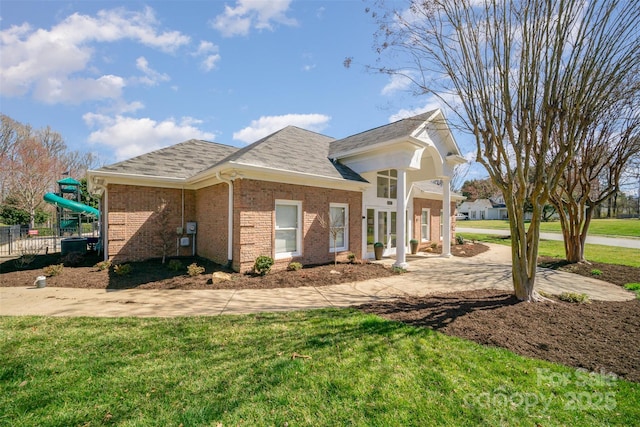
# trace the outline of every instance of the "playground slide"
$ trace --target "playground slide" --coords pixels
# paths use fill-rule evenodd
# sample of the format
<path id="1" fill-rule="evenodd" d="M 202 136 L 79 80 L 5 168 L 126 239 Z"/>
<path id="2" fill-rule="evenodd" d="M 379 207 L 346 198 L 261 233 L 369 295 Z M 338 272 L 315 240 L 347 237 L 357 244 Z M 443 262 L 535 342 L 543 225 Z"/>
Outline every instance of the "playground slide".
<path id="1" fill-rule="evenodd" d="M 45 202 L 49 203 L 56 206 L 71 210 L 72 211 L 94 217 L 99 218 L 100 214 L 98 210 L 92 207 L 72 200 L 66 199 L 57 195 L 53 193 L 46 193 L 43 198 Z"/>

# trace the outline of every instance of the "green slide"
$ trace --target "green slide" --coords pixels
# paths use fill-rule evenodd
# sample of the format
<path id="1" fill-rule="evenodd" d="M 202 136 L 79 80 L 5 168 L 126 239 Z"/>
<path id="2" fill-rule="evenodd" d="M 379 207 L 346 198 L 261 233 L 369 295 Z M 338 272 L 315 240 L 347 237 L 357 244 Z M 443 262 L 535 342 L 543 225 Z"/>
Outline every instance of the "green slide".
<path id="1" fill-rule="evenodd" d="M 56 206 L 71 210 L 71 211 L 94 217 L 99 219 L 100 213 L 97 209 L 92 207 L 72 200 L 66 199 L 57 195 L 53 193 L 46 193 L 43 198 L 45 202 L 49 203 Z"/>

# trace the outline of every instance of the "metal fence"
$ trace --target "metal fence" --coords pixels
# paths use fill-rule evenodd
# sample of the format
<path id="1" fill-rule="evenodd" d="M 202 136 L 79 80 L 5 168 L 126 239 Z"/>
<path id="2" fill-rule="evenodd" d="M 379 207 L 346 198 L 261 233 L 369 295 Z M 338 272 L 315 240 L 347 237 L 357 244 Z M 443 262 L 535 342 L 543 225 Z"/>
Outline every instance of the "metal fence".
<path id="1" fill-rule="evenodd" d="M 0 256 L 18 257 L 26 255 L 35 255 L 59 252 L 61 249 L 61 240 L 65 237 L 72 235 L 75 230 L 60 230 L 60 233 L 56 233 L 54 229 L 29 230 L 27 227 L 22 227 L 18 225 L 12 226 L 0 226 Z M 62 236 L 55 236 L 59 234 Z"/>

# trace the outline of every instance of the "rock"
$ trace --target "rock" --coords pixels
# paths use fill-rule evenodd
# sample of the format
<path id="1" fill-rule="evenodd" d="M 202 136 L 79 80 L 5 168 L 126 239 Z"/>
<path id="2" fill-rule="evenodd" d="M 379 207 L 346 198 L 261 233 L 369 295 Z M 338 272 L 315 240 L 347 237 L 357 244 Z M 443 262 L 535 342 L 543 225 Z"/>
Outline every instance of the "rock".
<path id="1" fill-rule="evenodd" d="M 428 252 L 433 252 L 433 249 L 431 248 L 426 248 L 425 251 Z"/>
<path id="2" fill-rule="evenodd" d="M 335 270 L 331 270 L 330 273 L 331 274 L 335 274 L 339 275 L 341 274 L 340 272 Z"/>
<path id="3" fill-rule="evenodd" d="M 233 280 L 231 274 L 217 271 L 212 274 L 212 283 L 216 284 L 221 282 Z"/>

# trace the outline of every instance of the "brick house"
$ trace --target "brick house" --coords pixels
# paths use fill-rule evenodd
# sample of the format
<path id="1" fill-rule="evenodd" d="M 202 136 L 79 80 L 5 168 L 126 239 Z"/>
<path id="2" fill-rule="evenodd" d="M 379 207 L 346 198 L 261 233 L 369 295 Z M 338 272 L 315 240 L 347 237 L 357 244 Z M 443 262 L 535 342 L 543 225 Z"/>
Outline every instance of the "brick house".
<path id="1" fill-rule="evenodd" d="M 454 165 L 465 162 L 439 109 L 338 140 L 311 131 L 289 126 L 243 148 L 196 140 L 191 140 L 88 172 L 89 189 L 101 199 L 101 226 L 105 258 L 118 262 L 141 260 L 155 257 L 196 254 L 222 264 L 229 263 L 237 271 L 250 271 L 257 256 L 268 255 L 276 259 L 276 267 L 284 268 L 291 260 L 307 264 L 320 264 L 332 261 L 335 249 L 343 260 L 350 252 L 361 258 L 373 258 L 373 243 L 379 241 L 384 244 L 386 256 L 395 255 L 397 265 L 405 265 L 408 240 L 414 238 L 424 243 L 442 242 L 444 256 L 450 255 L 456 196 L 450 193 L 448 183 Z"/>

